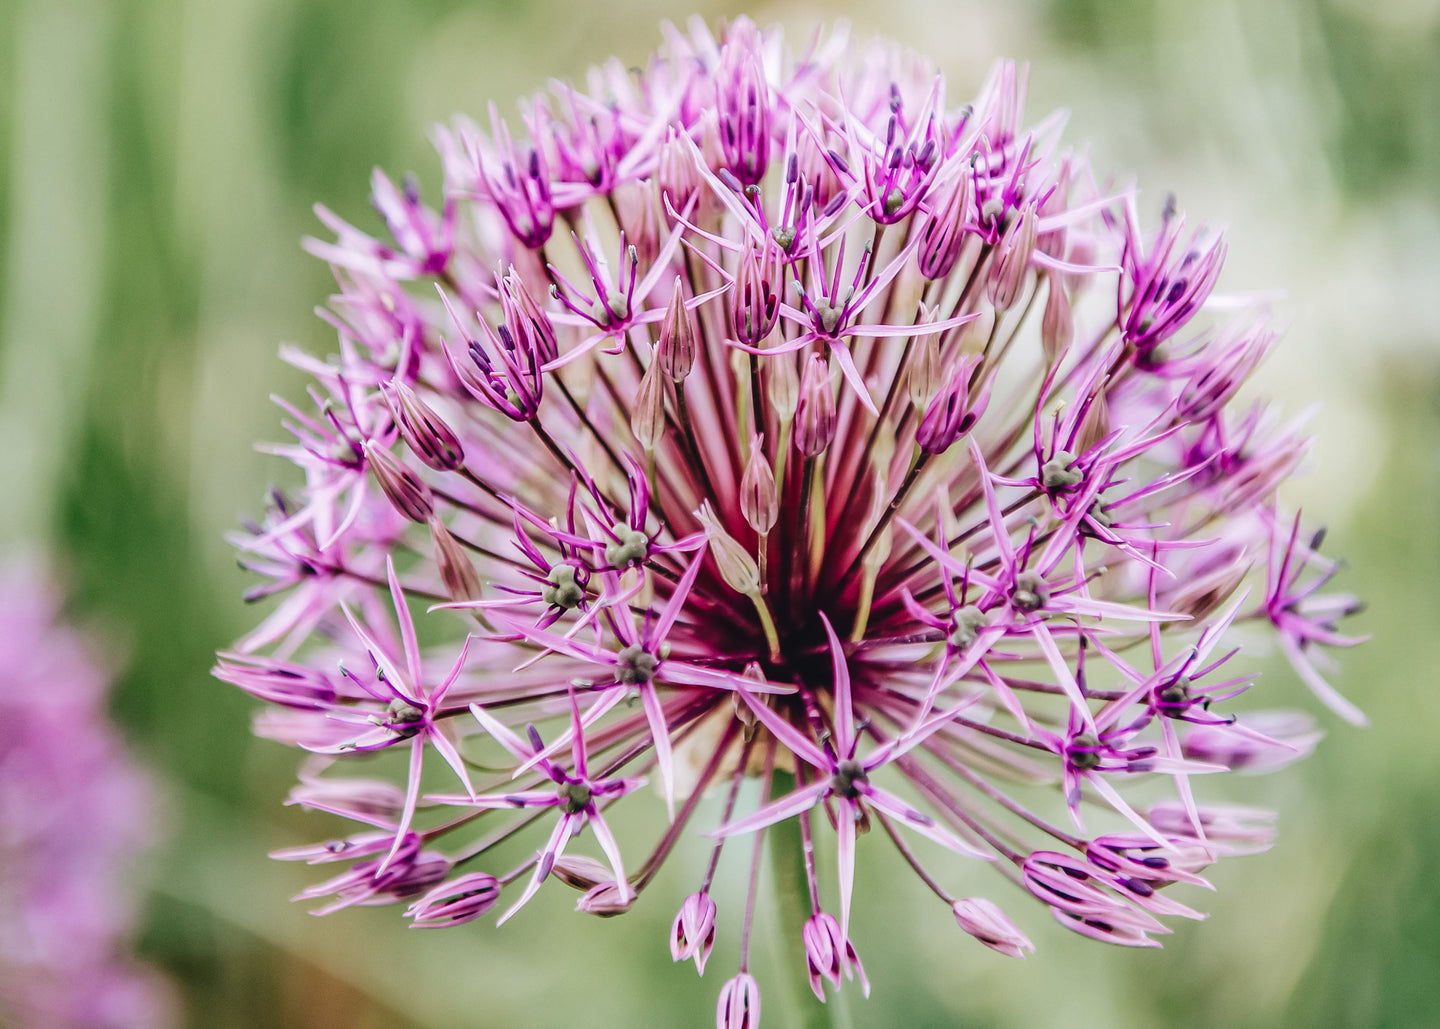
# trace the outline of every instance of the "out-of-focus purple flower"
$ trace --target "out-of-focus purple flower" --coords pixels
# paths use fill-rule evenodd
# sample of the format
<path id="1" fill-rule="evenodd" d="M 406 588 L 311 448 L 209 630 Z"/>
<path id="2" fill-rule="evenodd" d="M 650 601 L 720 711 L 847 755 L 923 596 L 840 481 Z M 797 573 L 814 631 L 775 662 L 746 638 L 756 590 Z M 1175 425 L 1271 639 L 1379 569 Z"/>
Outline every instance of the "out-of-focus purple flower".
<path id="1" fill-rule="evenodd" d="M 0 700 L 7 715 L 0 724 L 0 962 L 0 1023 L 55 1029 L 149 1029 L 174 1024 L 177 1014 L 169 986 L 155 971 L 134 961 L 129 948 L 137 911 L 129 876 L 139 855 L 154 842 L 157 811 L 152 785 L 132 762 L 106 714 L 107 675 L 87 639 L 58 620 L 61 599 L 50 584 L 34 572 L 17 566 L 0 570 Z"/>
<path id="2" fill-rule="evenodd" d="M 768 829 L 798 827 L 810 911 L 799 940 L 816 990 L 862 973 L 849 932 L 857 863 L 890 844 L 968 935 L 1013 957 L 1031 950 L 1030 937 L 985 897 L 955 897 L 956 863 L 983 862 L 1077 934 L 1119 945 L 1154 946 L 1172 919 L 1201 917 L 1180 898 L 1218 857 L 1266 848 L 1270 816 L 1201 799 L 1205 775 L 1277 767 L 1316 744 L 1308 716 L 1250 714 L 1238 699 L 1261 686 L 1232 638 L 1237 622 L 1274 633 L 1310 688 L 1345 718 L 1359 715 L 1322 677 L 1326 650 L 1358 642 L 1336 624 L 1359 605 L 1325 590 L 1335 571 L 1278 496 L 1309 442 L 1261 403 L 1238 409 L 1235 396 L 1277 337 L 1262 300 L 1214 296 L 1226 248 L 1219 232 L 1189 230 L 1172 204 L 1151 219 L 1061 141 L 1062 117 L 1026 122 L 1024 70 L 1001 61 L 972 103 L 951 109 L 933 67 L 885 42 L 858 47 L 839 31 L 792 55 L 780 35 L 738 18 L 717 33 L 693 19 L 633 78 L 614 63 L 525 105 L 525 139 L 492 116 L 489 135 L 463 120 L 438 134 L 447 183 L 442 215 L 380 189 L 395 245 L 365 238 L 326 214 L 338 240 L 311 247 L 337 266 L 339 359 L 286 358 L 312 375 L 314 412 L 285 406 L 295 443 L 275 449 L 305 471 L 305 488 L 244 537 L 246 560 L 283 599 L 216 673 L 269 704 L 256 732 L 318 753 L 291 799 L 363 825 L 364 833 L 286 856 L 353 866 L 311 892 L 340 905 L 408 900 L 418 926 L 468 921 L 506 897 L 502 923 L 556 879 L 580 891 L 578 910 L 603 917 L 628 911 L 686 833 L 709 838 L 710 862 L 671 926 L 671 955 L 704 971 L 717 941 L 718 861 L 751 854 L 739 938 L 717 1013 L 722 1028 L 757 1024 L 760 998 L 748 954 Z M 638 861 L 610 811 L 654 780 L 670 823 Z M 391 788 L 345 770 L 359 754 L 398 747 L 410 760 Z M 816 867 L 814 834 L 834 831 L 834 866 Z M 463 787 L 442 792 L 425 775 L 439 757 Z M 700 825 L 705 794 L 724 794 L 721 813 Z M 1057 786 L 1047 803 L 1010 781 Z"/>

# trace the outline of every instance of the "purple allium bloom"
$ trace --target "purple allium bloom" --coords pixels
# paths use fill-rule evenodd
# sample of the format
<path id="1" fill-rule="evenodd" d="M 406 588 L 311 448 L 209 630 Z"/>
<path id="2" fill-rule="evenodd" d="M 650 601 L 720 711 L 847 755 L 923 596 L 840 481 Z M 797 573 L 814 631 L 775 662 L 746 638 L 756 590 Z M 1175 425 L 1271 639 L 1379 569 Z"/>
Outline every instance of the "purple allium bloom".
<path id="1" fill-rule="evenodd" d="M 0 977 L 0 1024 L 58 1029 L 147 1029 L 173 1024 L 175 1010 L 168 986 L 155 972 L 133 961 L 127 951 L 137 911 L 126 877 L 136 859 L 152 842 L 156 815 L 151 783 L 132 763 L 105 712 L 109 678 L 85 638 L 57 620 L 60 596 L 33 571 L 0 570 L 0 699 L 6 714 L 0 722 Z"/>
<path id="2" fill-rule="evenodd" d="M 957 897 L 957 866 L 990 868 L 1079 934 L 1114 943 L 1153 947 L 1168 918 L 1201 916 L 1171 895 L 1222 855 L 1263 850 L 1272 836 L 1267 813 L 1200 802 L 1195 775 L 1276 767 L 1311 750 L 1320 733 L 1307 714 L 1234 710 L 1255 679 L 1232 639 L 1237 622 L 1273 632 L 1309 687 L 1342 718 L 1362 720 L 1319 673 L 1354 600 L 1321 592 L 1336 570 L 1276 497 L 1308 440 L 1236 392 L 1277 338 L 1263 300 L 1214 295 L 1226 249 L 1222 233 L 1103 183 L 1060 139 L 1063 118 L 1024 119 L 1025 71 L 1001 61 L 970 104 L 949 106 L 943 80 L 926 61 L 884 42 L 855 47 L 840 30 L 793 54 L 779 35 L 740 18 L 723 29 L 664 27 L 665 46 L 638 75 L 613 62 L 529 102 L 513 127 L 491 108 L 488 131 L 463 118 L 436 133 L 446 175 L 439 211 L 377 174 L 374 199 L 394 240 L 384 244 L 323 211 L 338 240 L 307 245 L 333 265 L 340 288 L 324 317 L 340 334 L 335 358 L 285 357 L 314 376 L 311 411 L 285 406 L 303 486 L 240 540 L 246 563 L 286 597 L 216 672 L 269 704 L 256 731 L 313 752 L 292 801 L 361 823 L 362 833 L 280 856 L 354 865 L 306 894 L 338 907 L 406 900 L 416 926 L 464 923 L 504 900 L 502 922 L 554 879 L 580 890 L 579 911 L 614 916 L 632 908 L 683 833 L 708 836 L 712 858 L 671 926 L 671 955 L 704 969 L 717 943 L 716 905 L 742 905 L 742 940 L 719 942 L 732 975 L 718 1001 L 721 1026 L 755 1025 L 760 1005 L 747 950 L 767 829 L 790 822 L 802 844 L 810 915 L 794 932 L 816 992 L 863 973 L 850 933 L 856 862 L 891 844 L 968 935 L 1012 957 L 1033 949 L 1027 935 L 988 897 Z M 653 842 L 616 838 L 606 813 L 649 780 L 671 821 Z M 397 782 L 345 776 L 356 756 L 400 748 Z M 721 854 L 752 863 L 743 900 L 716 893 Z M 1021 802 L 1014 782 L 1055 786 L 1052 803 Z M 816 834 L 834 831 L 836 866 L 814 861 Z M 529 853 L 512 868 L 494 865 L 513 838 Z M 701 823 L 707 793 L 722 811 Z"/>

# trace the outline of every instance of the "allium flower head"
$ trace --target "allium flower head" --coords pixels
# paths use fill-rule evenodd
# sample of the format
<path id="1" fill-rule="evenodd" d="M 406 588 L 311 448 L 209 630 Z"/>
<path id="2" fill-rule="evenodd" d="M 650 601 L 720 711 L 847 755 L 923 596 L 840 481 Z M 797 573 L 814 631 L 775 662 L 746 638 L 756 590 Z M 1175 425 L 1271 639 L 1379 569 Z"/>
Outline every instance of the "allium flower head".
<path id="1" fill-rule="evenodd" d="M 855 47 L 839 29 L 796 51 L 741 18 L 721 29 L 664 27 L 664 47 L 637 76 L 615 61 L 523 104 L 519 120 L 457 121 L 437 130 L 445 181 L 431 205 L 377 173 L 375 199 L 394 242 L 384 244 L 324 212 L 338 240 L 309 246 L 335 268 L 336 357 L 286 356 L 314 376 L 313 410 L 286 406 L 294 442 L 273 448 L 300 466 L 305 483 L 239 541 L 247 562 L 287 599 L 216 670 L 268 704 L 256 731 L 313 752 L 292 800 L 361 823 L 350 837 L 280 856 L 355 863 L 306 897 L 334 896 L 322 909 L 405 900 L 417 927 L 517 916 L 536 891 L 574 885 L 580 911 L 614 916 L 637 904 L 682 833 L 708 836 L 713 857 L 673 921 L 671 954 L 704 970 L 713 952 L 733 973 L 717 1002 L 720 1025 L 755 1025 L 761 1006 L 747 951 L 758 877 L 743 900 L 715 888 L 718 860 L 757 861 L 766 830 L 785 822 L 803 844 L 810 911 L 793 926 L 816 993 L 864 974 L 850 930 L 856 863 L 892 845 L 968 935 L 998 952 L 1023 957 L 1031 939 L 969 880 L 991 874 L 1009 906 L 1038 902 L 1069 930 L 1113 943 L 1149 947 L 1172 919 L 1201 917 L 1176 896 L 1220 855 L 1264 848 L 1265 814 L 1208 804 L 1196 775 L 1275 767 L 1315 746 L 1308 716 L 1250 713 L 1236 700 L 1255 684 L 1231 637 L 1236 622 L 1273 628 L 1306 682 L 1339 715 L 1362 718 L 1321 676 L 1324 649 L 1356 642 L 1335 626 L 1355 602 L 1320 592 L 1335 570 L 1276 495 L 1307 449 L 1303 435 L 1235 395 L 1276 337 L 1263 302 L 1213 294 L 1225 252 L 1223 235 L 1093 173 L 1061 140 L 1063 117 L 1025 118 L 1025 70 L 1001 61 L 969 104 L 957 105 L 930 64 L 885 42 Z M 670 822 L 654 841 L 616 837 L 606 816 L 620 803 L 661 805 Z M 392 783 L 346 777 L 358 755 L 401 754 Z M 717 932 L 716 906 L 743 905 L 741 940 Z M 1053 784 L 1053 803 L 1022 801 L 1010 782 Z M 518 866 L 496 865 L 499 844 L 531 840 Z M 836 862 L 814 860 L 816 837 L 833 833 Z M 722 813 L 701 820 L 707 793 Z"/>
<path id="2" fill-rule="evenodd" d="M 127 951 L 137 910 L 124 876 L 151 840 L 155 819 L 152 785 L 133 764 L 106 715 L 107 677 L 81 634 L 56 621 L 60 598 L 51 586 L 31 570 L 0 569 L 0 699 L 6 713 L 0 724 L 0 984 L 0 1024 L 51 1029 L 151 1029 L 172 1023 L 174 1013 L 167 986 L 153 971 L 134 962 Z"/>

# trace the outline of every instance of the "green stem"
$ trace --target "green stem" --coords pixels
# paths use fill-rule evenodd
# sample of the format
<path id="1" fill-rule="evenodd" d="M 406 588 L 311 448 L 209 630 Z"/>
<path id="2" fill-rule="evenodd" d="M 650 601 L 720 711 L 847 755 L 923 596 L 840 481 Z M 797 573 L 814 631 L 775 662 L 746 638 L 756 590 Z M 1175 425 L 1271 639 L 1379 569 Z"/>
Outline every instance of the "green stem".
<path id="1" fill-rule="evenodd" d="M 838 1023 L 837 997 L 832 996 L 830 1004 L 820 1005 L 809 989 L 807 967 L 803 942 L 803 928 L 811 915 L 799 818 L 789 818 L 768 828 L 772 876 L 775 889 L 776 923 L 779 936 L 776 949 L 780 972 L 786 985 L 792 1017 L 786 1024 L 812 1029 L 833 1029 Z M 775 769 L 772 796 L 785 796 L 797 786 L 794 773 Z"/>
<path id="2" fill-rule="evenodd" d="M 747 594 L 752 601 L 761 620 L 769 650 L 770 662 L 778 664 L 781 659 L 781 653 L 776 626 L 767 605 L 760 592 Z"/>

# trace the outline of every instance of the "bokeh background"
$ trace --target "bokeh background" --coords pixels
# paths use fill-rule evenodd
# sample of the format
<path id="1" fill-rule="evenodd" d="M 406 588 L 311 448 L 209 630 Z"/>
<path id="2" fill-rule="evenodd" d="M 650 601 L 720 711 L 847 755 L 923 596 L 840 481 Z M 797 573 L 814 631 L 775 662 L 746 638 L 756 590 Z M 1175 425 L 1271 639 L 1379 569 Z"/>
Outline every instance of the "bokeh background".
<path id="1" fill-rule="evenodd" d="M 637 64 L 658 42 L 657 21 L 693 12 L 668 0 L 461 2 L 457 0 L 0 0 L 0 547 L 48 553 L 66 573 L 76 613 L 125 655 L 113 715 L 165 787 L 169 826 L 137 887 L 149 891 L 136 946 L 175 979 L 192 1025 L 212 1027 L 709 1026 L 721 978 L 670 965 L 665 933 L 693 874 L 673 867 L 627 917 L 603 921 L 570 913 L 571 897 L 551 890 L 501 933 L 481 923 L 448 932 L 409 933 L 393 907 L 315 919 L 285 900 L 312 876 L 264 857 L 272 848 L 326 837 L 335 823 L 282 808 L 296 755 L 248 735 L 251 701 L 207 676 L 213 653 L 254 624 L 225 533 L 285 468 L 251 448 L 281 432 L 266 395 L 300 388 L 275 355 L 281 340 L 326 353 L 334 340 L 309 311 L 330 289 L 327 270 L 298 249 L 316 200 L 364 223 L 371 166 L 440 182 L 427 126 L 459 110 L 479 114 L 615 53 Z M 1226 221 L 1232 248 L 1221 289 L 1284 289 L 1290 332 L 1259 378 L 1293 413 L 1313 408 L 1314 456 L 1286 499 L 1332 529 L 1327 550 L 1349 557 L 1340 585 L 1369 599 L 1358 626 L 1374 640 L 1348 655 L 1338 685 L 1372 716 L 1366 731 L 1321 714 L 1330 735 L 1314 757 L 1275 776 L 1214 784 L 1216 792 L 1281 809 L 1281 839 L 1270 853 L 1217 866 L 1208 924 L 1181 925 L 1162 953 L 1090 945 L 1026 911 L 1039 954 L 1017 963 L 979 948 L 875 847 L 862 862 L 855 936 L 875 990 L 867 1002 L 850 990 L 838 1021 L 855 1026 L 1422 1026 L 1440 1023 L 1440 493 L 1440 0 L 893 0 L 887 4 L 798 0 L 748 9 L 803 36 L 818 20 L 849 17 L 858 36 L 888 35 L 935 58 L 955 99 L 971 95 L 997 54 L 1031 61 L 1031 113 L 1069 108 L 1071 141 L 1089 141 L 1095 168 L 1136 175 L 1152 208 L 1172 189 L 1190 215 Z M 1282 661 L 1266 661 L 1266 687 L 1275 702 L 1311 705 Z M 784 984 L 764 975 L 767 1026 L 788 1024 Z M 710 20 L 737 11 L 705 0 L 698 11 Z M 767 942 L 758 966 L 780 960 Z"/>

